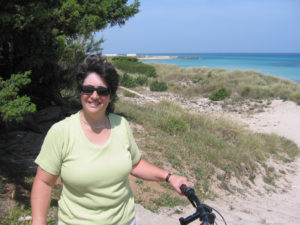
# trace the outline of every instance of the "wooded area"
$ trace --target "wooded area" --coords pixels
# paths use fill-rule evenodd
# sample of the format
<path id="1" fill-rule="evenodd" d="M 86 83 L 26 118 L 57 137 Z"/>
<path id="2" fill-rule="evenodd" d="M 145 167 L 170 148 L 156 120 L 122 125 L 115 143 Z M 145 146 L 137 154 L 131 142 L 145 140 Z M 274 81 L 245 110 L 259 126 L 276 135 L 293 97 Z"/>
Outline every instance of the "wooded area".
<path id="1" fill-rule="evenodd" d="M 13 0 L 13 1 L 0 1 L 0 103 L 1 101 L 0 110 L 2 120 L 8 122 L 17 119 L 22 119 L 22 115 L 51 105 L 61 105 L 65 104 L 60 92 L 63 88 L 72 87 L 74 82 L 73 71 L 78 62 L 83 59 L 86 54 L 93 53 L 99 53 L 101 50 L 100 45 L 103 41 L 102 39 L 95 41 L 94 38 L 95 32 L 99 31 L 109 26 L 122 25 L 131 17 L 138 13 L 140 3 L 136 0 L 132 4 L 127 4 L 128 0 L 75 0 L 45 1 L 35 0 L 27 1 Z"/>

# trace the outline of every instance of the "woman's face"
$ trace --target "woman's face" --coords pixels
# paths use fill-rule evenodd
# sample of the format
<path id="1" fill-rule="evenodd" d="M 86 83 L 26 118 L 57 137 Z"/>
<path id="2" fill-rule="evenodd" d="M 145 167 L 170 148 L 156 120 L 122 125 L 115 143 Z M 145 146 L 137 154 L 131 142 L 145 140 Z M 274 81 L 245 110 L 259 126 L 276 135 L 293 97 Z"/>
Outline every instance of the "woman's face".
<path id="1" fill-rule="evenodd" d="M 106 95 L 98 95 L 97 91 L 93 91 L 92 93 L 88 94 L 81 92 L 81 103 L 84 111 L 89 114 L 105 114 L 106 109 L 111 100 L 110 95 L 104 96 Z M 83 86 L 92 86 L 96 88 L 100 87 L 107 88 L 107 86 L 105 82 L 97 73 L 93 72 L 92 71 L 85 79 L 83 83 Z"/>

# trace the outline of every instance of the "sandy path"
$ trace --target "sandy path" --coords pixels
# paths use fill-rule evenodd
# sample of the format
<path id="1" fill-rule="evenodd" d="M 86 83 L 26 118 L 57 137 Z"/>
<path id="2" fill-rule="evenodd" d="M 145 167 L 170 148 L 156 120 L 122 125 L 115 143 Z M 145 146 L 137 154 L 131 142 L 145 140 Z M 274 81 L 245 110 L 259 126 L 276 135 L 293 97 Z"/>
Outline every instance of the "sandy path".
<path id="1" fill-rule="evenodd" d="M 256 193 L 246 196 L 228 195 L 224 195 L 214 201 L 207 201 L 206 203 L 219 210 L 225 218 L 228 224 L 236 225 L 241 224 L 248 225 L 252 224 L 267 225 L 279 225 L 283 224 L 296 225 L 300 225 L 300 157 L 296 161 L 288 165 L 291 169 L 297 172 L 289 174 L 285 177 L 286 183 L 283 179 L 283 186 L 287 187 L 285 192 L 274 193 L 268 194 L 266 193 L 262 196 Z M 300 147 L 300 107 L 291 102 L 283 102 L 279 100 L 272 101 L 271 107 L 264 112 L 249 117 L 244 115 L 240 119 L 254 131 L 258 132 L 273 133 L 286 137 L 292 140 Z M 155 225 L 159 224 L 166 225 L 170 225 L 179 224 L 178 217 L 189 215 L 195 211 L 192 207 L 184 208 L 182 214 L 171 214 L 172 211 L 165 209 L 161 214 L 156 214 L 144 209 L 141 205 L 136 205 L 137 215 L 137 225 Z M 190 224 L 200 224 L 199 221 Z M 262 192 L 265 189 L 261 187 Z M 220 221 L 218 224 L 222 224 Z"/>

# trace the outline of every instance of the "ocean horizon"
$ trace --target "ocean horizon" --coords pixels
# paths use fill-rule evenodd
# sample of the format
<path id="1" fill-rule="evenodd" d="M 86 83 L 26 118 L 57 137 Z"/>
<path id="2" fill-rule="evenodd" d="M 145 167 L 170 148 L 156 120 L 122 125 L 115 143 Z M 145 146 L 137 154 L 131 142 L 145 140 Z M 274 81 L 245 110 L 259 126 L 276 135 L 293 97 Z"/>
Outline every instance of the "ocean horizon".
<path id="1" fill-rule="evenodd" d="M 229 70 L 231 71 L 236 70 L 251 70 L 262 73 L 266 75 L 270 75 L 279 77 L 285 79 L 294 81 L 300 84 L 300 53 L 138 53 L 137 56 L 171 56 L 177 58 L 163 59 L 141 59 L 142 62 L 147 63 L 156 63 L 176 65 L 185 68 L 196 67 L 219 68 Z"/>

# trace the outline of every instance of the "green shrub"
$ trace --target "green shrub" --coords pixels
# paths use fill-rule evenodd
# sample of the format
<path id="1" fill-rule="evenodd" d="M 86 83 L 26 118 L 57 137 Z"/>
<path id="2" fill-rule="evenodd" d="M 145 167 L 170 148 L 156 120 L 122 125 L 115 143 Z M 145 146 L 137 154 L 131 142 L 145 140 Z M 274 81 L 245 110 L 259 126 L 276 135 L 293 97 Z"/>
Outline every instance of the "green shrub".
<path id="1" fill-rule="evenodd" d="M 30 83 L 32 79 L 28 78 L 32 71 L 28 71 L 23 74 L 12 74 L 9 80 L 4 80 L 0 76 L 0 110 L 1 116 L 3 121 L 7 122 L 18 121 L 16 122 L 23 120 L 23 115 L 36 111 L 36 105 L 30 102 L 30 97 L 26 96 L 19 96 L 18 93 L 20 89 Z"/>
<path id="2" fill-rule="evenodd" d="M 224 88 L 222 88 L 212 93 L 209 97 L 210 100 L 217 101 L 222 100 L 230 96 L 232 94 Z"/>
<path id="3" fill-rule="evenodd" d="M 134 62 L 138 62 L 138 59 L 134 57 L 120 56 L 115 56 L 117 57 L 113 57 L 112 60 L 114 62 L 119 61 Z"/>
<path id="4" fill-rule="evenodd" d="M 152 66 L 138 61 L 137 58 L 131 57 L 120 56 L 112 58 L 112 61 L 115 67 L 125 72 L 132 73 L 137 73 L 146 75 L 148 77 L 157 77 L 157 75 L 154 67 Z"/>
<path id="5" fill-rule="evenodd" d="M 135 78 L 131 76 L 127 73 L 124 73 L 123 76 L 120 76 L 120 85 L 126 87 L 130 88 L 138 86 L 137 85 L 137 83 Z"/>
<path id="6" fill-rule="evenodd" d="M 207 76 L 207 78 L 211 78 L 212 76 L 212 72 L 210 71 Z"/>
<path id="7" fill-rule="evenodd" d="M 140 85 L 144 85 L 147 84 L 148 80 L 148 77 L 144 76 L 139 76 L 135 78 L 136 77 L 131 76 L 127 73 L 123 73 L 125 74 L 122 76 L 120 76 L 120 85 L 124 86 L 125 87 L 132 88 Z"/>
<path id="8" fill-rule="evenodd" d="M 148 78 L 149 77 L 143 76 L 138 76 L 136 79 L 136 83 L 139 85 L 143 85 L 147 84 Z"/>
<path id="9" fill-rule="evenodd" d="M 168 88 L 166 83 L 165 82 L 161 82 L 155 81 L 151 83 L 150 88 L 151 91 L 166 91 L 167 89 Z"/>
<path id="10" fill-rule="evenodd" d="M 145 73 L 145 74 L 147 77 L 151 77 L 156 78 L 157 76 L 155 69 L 151 70 L 153 69 L 148 69 Z"/>

